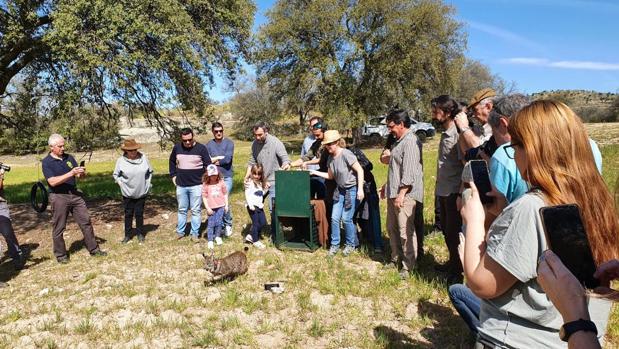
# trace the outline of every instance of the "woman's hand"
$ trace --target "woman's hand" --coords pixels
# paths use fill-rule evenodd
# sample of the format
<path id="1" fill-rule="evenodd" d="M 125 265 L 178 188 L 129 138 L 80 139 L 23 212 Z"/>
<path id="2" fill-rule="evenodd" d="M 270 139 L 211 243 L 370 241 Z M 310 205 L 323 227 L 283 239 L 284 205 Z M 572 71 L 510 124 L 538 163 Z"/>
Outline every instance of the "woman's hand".
<path id="1" fill-rule="evenodd" d="M 485 219 L 485 215 L 484 208 L 480 200 L 479 193 L 473 181 L 467 182 L 470 187 L 471 192 L 471 196 L 465 201 L 460 211 L 464 224 L 469 225 L 477 223 L 483 227 Z"/>
<path id="2" fill-rule="evenodd" d="M 214 213 L 213 210 L 211 208 L 207 207 L 206 210 L 208 216 L 214 215 L 212 214 Z"/>
<path id="3" fill-rule="evenodd" d="M 580 319 L 589 319 L 585 290 L 576 278 L 564 265 L 556 254 L 549 250 L 545 250 L 541 256 L 537 271 L 538 275 L 537 280 L 551 301 L 563 317 L 564 322 L 574 321 Z"/>
<path id="4" fill-rule="evenodd" d="M 357 193 L 357 200 L 362 201 L 364 198 L 364 191 L 362 190 L 358 190 Z"/>

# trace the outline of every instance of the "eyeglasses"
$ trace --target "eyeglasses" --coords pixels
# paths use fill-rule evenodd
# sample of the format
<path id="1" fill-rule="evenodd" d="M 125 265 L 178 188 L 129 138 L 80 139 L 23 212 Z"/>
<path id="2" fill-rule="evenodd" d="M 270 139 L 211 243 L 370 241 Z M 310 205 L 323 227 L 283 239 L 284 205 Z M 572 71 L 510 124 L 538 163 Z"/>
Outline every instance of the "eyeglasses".
<path id="1" fill-rule="evenodd" d="M 518 146 L 522 145 L 517 143 L 514 143 L 507 145 L 503 148 L 505 152 L 507 157 L 510 159 L 514 159 L 515 153 L 515 146 Z"/>
<path id="2" fill-rule="evenodd" d="M 183 143 L 187 143 L 189 144 L 193 142 L 193 138 L 185 140 L 182 140 Z"/>
<path id="3" fill-rule="evenodd" d="M 223 129 L 219 129 L 221 130 L 213 130 L 212 132 L 215 134 L 223 133 Z"/>

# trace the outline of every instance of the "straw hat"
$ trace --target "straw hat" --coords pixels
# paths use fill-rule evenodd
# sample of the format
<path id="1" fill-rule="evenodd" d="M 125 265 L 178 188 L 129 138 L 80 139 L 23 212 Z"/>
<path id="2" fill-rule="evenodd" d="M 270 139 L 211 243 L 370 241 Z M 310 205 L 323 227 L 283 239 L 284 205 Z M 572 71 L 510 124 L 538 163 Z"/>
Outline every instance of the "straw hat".
<path id="1" fill-rule="evenodd" d="M 136 150 L 140 148 L 142 146 L 133 139 L 125 139 L 122 144 L 121 146 L 121 150 L 125 151 L 132 150 Z"/>
<path id="2" fill-rule="evenodd" d="M 321 143 L 323 145 L 335 142 L 341 139 L 342 138 L 337 130 L 329 130 L 324 133 L 324 137 Z"/>
<path id="3" fill-rule="evenodd" d="M 492 97 L 494 97 L 497 95 L 495 91 L 493 89 L 489 88 L 484 88 L 484 89 L 477 91 L 471 99 L 468 108 L 472 108 L 479 103 L 484 99 Z"/>

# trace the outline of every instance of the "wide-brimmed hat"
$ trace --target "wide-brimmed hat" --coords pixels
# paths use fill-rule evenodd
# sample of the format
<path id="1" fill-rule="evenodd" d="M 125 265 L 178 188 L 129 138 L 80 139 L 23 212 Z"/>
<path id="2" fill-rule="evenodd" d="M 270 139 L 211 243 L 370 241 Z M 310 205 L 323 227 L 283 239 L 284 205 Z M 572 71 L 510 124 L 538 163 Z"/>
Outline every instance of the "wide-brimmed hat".
<path id="1" fill-rule="evenodd" d="M 472 97 L 468 106 L 469 109 L 474 107 L 484 99 L 492 97 L 494 97 L 497 95 L 495 91 L 493 89 L 489 88 L 484 88 L 484 89 L 477 91 Z"/>
<path id="2" fill-rule="evenodd" d="M 207 175 L 209 176 L 218 175 L 218 170 L 217 166 L 213 164 L 209 164 L 207 167 Z"/>
<path id="3" fill-rule="evenodd" d="M 127 151 L 130 150 L 136 150 L 140 148 L 141 148 L 141 144 L 138 143 L 134 140 L 136 139 L 125 139 L 122 144 L 121 146 L 121 150 Z"/>
<path id="4" fill-rule="evenodd" d="M 341 139 L 342 138 L 337 130 L 329 130 L 324 133 L 324 135 L 323 139 L 321 143 L 323 145 L 335 142 Z"/>

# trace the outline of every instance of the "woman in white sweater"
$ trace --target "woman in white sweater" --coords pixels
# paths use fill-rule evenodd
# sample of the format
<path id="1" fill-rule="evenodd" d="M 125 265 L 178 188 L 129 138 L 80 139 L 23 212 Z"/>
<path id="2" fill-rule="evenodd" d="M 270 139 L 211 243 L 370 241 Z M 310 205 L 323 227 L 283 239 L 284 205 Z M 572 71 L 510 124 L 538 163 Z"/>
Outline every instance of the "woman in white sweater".
<path id="1" fill-rule="evenodd" d="M 143 215 L 146 198 L 151 188 L 151 181 L 153 170 L 146 156 L 137 150 L 142 146 L 133 139 L 125 139 L 121 147 L 124 153 L 117 161 L 113 174 L 114 179 L 120 187 L 123 198 L 125 233 L 122 243 L 128 243 L 131 239 L 132 222 L 134 215 L 136 222 L 136 233 L 139 243 L 143 242 L 145 238 L 143 228 Z"/>

